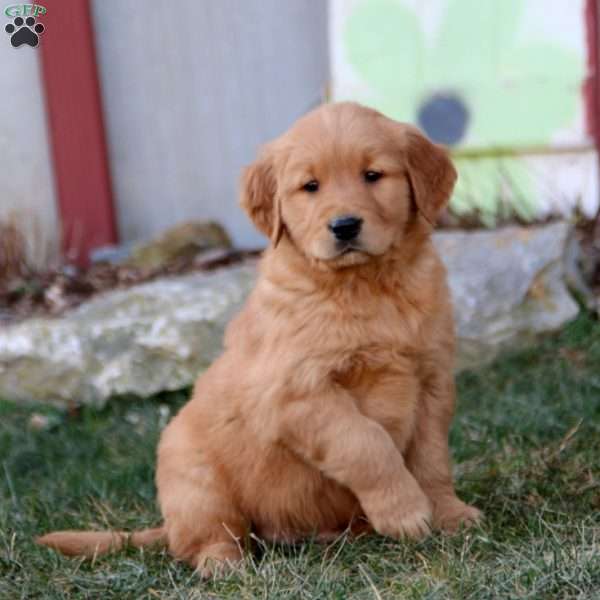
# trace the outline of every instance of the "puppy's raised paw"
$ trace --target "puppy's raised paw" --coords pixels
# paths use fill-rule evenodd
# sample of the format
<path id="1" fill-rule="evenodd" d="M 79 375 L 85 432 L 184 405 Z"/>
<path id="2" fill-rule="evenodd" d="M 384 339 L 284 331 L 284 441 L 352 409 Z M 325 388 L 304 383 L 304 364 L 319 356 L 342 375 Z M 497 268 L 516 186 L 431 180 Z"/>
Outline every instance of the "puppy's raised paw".
<path id="1" fill-rule="evenodd" d="M 467 528 L 477 524 L 483 519 L 483 514 L 480 510 L 461 501 L 457 498 L 456 498 L 437 504 L 434 509 L 433 522 L 434 527 L 446 533 L 454 533 L 463 528 Z"/>
<path id="2" fill-rule="evenodd" d="M 403 516 L 398 523 L 398 537 L 402 539 L 407 538 L 415 540 L 419 540 L 425 538 L 431 533 L 431 529 L 430 525 L 432 521 L 432 514 L 428 507 L 427 509 L 420 509 L 408 513 Z"/>
<path id="3" fill-rule="evenodd" d="M 411 498 L 401 495 L 396 496 L 392 501 L 382 502 L 378 510 L 367 511 L 367 515 L 372 525 L 378 533 L 397 539 L 409 539 L 418 540 L 426 537 L 431 533 L 432 513 L 430 502 L 423 493 Z"/>

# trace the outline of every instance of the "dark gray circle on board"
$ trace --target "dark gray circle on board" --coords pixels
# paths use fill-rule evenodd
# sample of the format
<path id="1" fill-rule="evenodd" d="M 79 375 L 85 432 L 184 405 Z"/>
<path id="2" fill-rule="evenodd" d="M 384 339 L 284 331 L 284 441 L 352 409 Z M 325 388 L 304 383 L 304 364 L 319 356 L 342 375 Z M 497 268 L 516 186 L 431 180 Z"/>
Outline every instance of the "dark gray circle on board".
<path id="1" fill-rule="evenodd" d="M 464 100 L 457 94 L 453 92 L 438 92 L 428 97 L 420 105 L 417 117 L 418 123 L 432 141 L 452 146 L 457 144 L 465 137 L 470 117 L 468 106 Z"/>

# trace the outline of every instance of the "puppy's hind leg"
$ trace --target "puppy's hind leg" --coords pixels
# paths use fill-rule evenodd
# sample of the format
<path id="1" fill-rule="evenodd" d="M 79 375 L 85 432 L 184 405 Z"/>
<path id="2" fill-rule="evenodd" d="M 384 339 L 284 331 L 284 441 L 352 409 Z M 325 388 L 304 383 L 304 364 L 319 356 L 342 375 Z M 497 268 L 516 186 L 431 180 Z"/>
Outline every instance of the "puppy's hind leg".
<path id="1" fill-rule="evenodd" d="M 448 443 L 448 434 L 454 411 L 454 383 L 452 372 L 441 370 L 430 378 L 429 385 L 424 386 L 413 439 L 408 447 L 406 459 L 408 467 L 433 504 L 433 524 L 435 528 L 451 533 L 462 527 L 467 527 L 480 521 L 483 515 L 478 509 L 463 502 L 455 494 Z"/>
<path id="2" fill-rule="evenodd" d="M 242 559 L 242 548 L 249 532 L 249 526 L 234 504 L 228 489 L 216 474 L 214 468 L 206 464 L 189 465 L 190 457 L 189 453 L 185 458 L 171 454 L 168 458 L 159 455 L 159 463 L 157 471 L 157 482 L 159 501 L 164 518 L 169 550 L 173 556 L 188 563 L 195 568 L 201 577 L 207 578 L 238 566 Z"/>

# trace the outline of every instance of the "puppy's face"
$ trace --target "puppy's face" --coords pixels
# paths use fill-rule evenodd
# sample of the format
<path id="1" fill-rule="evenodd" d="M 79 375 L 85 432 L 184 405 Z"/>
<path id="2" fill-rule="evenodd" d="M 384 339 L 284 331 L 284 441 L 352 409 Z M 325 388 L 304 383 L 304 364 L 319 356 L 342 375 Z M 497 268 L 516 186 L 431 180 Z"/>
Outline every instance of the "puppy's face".
<path id="1" fill-rule="evenodd" d="M 456 174 L 445 152 L 427 140 L 413 127 L 395 122 L 372 110 L 350 103 L 323 106 L 299 120 L 291 130 L 267 146 L 261 158 L 245 172 L 243 185 L 242 204 L 260 229 L 276 243 L 284 234 L 309 258 L 340 268 L 364 263 L 387 252 L 404 234 L 416 211 L 425 219 L 432 222 L 449 198 Z"/>

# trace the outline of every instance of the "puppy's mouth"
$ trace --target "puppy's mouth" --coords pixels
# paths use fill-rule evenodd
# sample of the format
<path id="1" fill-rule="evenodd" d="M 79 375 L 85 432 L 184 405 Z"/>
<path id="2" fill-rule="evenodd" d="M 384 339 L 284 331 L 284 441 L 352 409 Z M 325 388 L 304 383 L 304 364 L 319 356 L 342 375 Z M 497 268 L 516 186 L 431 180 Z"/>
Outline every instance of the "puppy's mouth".
<path id="1" fill-rule="evenodd" d="M 371 257 L 370 253 L 362 245 L 356 241 L 351 242 L 347 242 L 336 244 L 336 253 L 330 258 L 331 264 L 341 267 L 349 267 L 365 263 L 369 261 Z"/>
<path id="2" fill-rule="evenodd" d="M 337 252 L 336 257 L 344 256 L 355 253 L 364 253 L 368 254 L 360 244 L 353 242 L 349 242 L 345 243 L 338 243 L 337 248 L 336 247 Z"/>
<path id="3" fill-rule="evenodd" d="M 365 247 L 358 239 L 353 240 L 342 241 L 332 244 L 327 243 L 316 247 L 314 252 L 312 253 L 313 257 L 328 263 L 334 267 L 346 267 L 366 263 L 374 256 L 373 252 Z"/>

